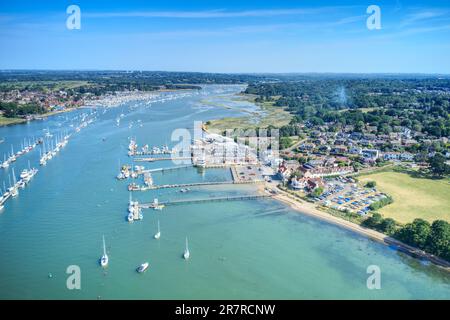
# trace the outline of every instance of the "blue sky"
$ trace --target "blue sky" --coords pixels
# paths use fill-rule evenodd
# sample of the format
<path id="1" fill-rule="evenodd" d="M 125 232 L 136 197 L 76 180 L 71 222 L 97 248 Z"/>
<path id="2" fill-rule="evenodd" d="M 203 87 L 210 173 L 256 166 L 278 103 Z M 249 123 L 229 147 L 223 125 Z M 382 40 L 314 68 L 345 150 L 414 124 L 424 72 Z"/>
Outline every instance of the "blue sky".
<path id="1" fill-rule="evenodd" d="M 365 1 L 346 0 L 338 1 L 303 0 L 291 1 L 199 1 L 195 0 L 173 1 L 96 1 L 92 0 L 72 1 L 10 1 L 0 0 L 0 69 L 105 69 L 228 72 L 308 72 L 445 73 L 450 74 L 450 1 L 377 0 Z M 66 8 L 73 3 L 81 8 L 81 30 L 66 29 Z M 381 30 L 370 30 L 366 28 L 367 7 L 373 4 L 381 8 Z"/>

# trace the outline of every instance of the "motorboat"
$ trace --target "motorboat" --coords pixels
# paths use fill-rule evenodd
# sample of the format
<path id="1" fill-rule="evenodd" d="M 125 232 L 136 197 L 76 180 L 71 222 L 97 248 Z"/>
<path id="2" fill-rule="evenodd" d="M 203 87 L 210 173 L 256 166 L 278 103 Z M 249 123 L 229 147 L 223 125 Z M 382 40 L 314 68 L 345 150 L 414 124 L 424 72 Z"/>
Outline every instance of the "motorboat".
<path id="1" fill-rule="evenodd" d="M 186 260 L 188 260 L 190 257 L 190 252 L 188 246 L 188 239 L 186 236 L 186 245 L 185 250 L 183 254 L 183 258 Z"/>
<path id="2" fill-rule="evenodd" d="M 139 273 L 142 273 L 146 271 L 149 267 L 149 263 L 147 262 L 146 262 L 142 264 L 135 270 Z"/>
<path id="3" fill-rule="evenodd" d="M 108 265 L 109 259 L 107 254 L 106 251 L 105 240 L 103 235 L 103 254 L 100 260 L 100 263 L 102 267 L 106 267 Z"/>
<path id="4" fill-rule="evenodd" d="M 160 223 L 158 219 L 158 230 L 156 234 L 155 233 L 154 238 L 158 240 L 158 238 L 159 240 L 161 235 L 160 228 Z"/>

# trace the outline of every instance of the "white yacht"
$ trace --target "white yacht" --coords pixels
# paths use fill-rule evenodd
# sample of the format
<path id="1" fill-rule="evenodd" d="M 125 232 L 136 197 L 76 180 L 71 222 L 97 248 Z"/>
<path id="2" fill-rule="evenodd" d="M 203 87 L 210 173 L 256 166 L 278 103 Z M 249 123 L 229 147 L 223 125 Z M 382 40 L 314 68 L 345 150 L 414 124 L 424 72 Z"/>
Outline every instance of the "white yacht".
<path id="1" fill-rule="evenodd" d="M 30 172 L 26 169 L 25 169 L 21 171 L 20 178 L 24 180 L 25 180 L 29 178 Z"/>
<path id="2" fill-rule="evenodd" d="M 105 240 L 103 235 L 103 255 L 100 260 L 100 263 L 102 267 L 106 267 L 108 265 L 109 259 L 107 254 L 106 251 Z"/>
<path id="3" fill-rule="evenodd" d="M 38 170 L 39 169 L 34 168 L 33 169 L 29 169 L 29 180 L 31 180 L 31 178 L 32 178 L 37 174 Z"/>
<path id="4" fill-rule="evenodd" d="M 188 239 L 186 236 L 186 246 L 183 256 L 184 259 L 187 260 L 190 258 L 190 252 L 188 246 Z"/>
<path id="5" fill-rule="evenodd" d="M 149 264 L 150 263 L 146 262 L 142 264 L 135 270 L 139 273 L 142 273 L 146 271 L 148 269 L 149 265 Z"/>
<path id="6" fill-rule="evenodd" d="M 12 197 L 14 197 L 18 196 L 19 191 L 18 190 L 18 184 L 16 180 L 14 168 L 13 169 L 13 184 L 9 189 L 10 192 Z"/>
<path id="7" fill-rule="evenodd" d="M 6 168 L 9 167 L 9 162 L 10 161 L 6 160 L 6 155 L 4 155 L 4 160 L 1 165 L 2 168 Z"/>
<path id="8" fill-rule="evenodd" d="M 131 196 L 131 192 L 129 195 L 129 205 L 128 210 L 130 214 L 133 214 L 135 210 L 135 208 L 136 202 L 133 201 Z"/>
<path id="9" fill-rule="evenodd" d="M 158 219 L 158 230 L 156 234 L 155 233 L 154 238 L 158 240 L 159 238 L 160 240 L 160 234 L 161 236 L 160 229 L 160 223 Z"/>
<path id="10" fill-rule="evenodd" d="M 10 195 L 13 197 L 17 197 L 18 195 L 18 191 L 17 187 L 10 187 L 9 190 Z"/>

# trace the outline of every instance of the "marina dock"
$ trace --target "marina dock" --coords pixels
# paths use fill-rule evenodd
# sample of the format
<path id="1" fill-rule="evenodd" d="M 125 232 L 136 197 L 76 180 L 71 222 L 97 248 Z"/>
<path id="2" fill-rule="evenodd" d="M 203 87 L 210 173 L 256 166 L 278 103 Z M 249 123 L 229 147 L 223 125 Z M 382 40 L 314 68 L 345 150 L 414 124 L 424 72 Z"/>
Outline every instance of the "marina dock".
<path id="1" fill-rule="evenodd" d="M 159 202 L 158 205 L 168 206 L 172 205 L 193 204 L 211 202 L 232 201 L 257 200 L 255 199 L 271 198 L 273 195 L 250 195 L 246 196 L 238 196 L 220 197 L 216 197 L 200 199 L 196 199 L 176 200 L 171 201 Z M 153 201 L 150 203 L 145 203 L 139 204 L 139 208 L 145 209 L 154 208 L 155 205 Z"/>
<path id="2" fill-rule="evenodd" d="M 145 157 L 143 158 L 135 158 L 134 161 L 137 162 L 148 162 L 163 161 L 174 160 L 172 161 L 187 160 L 191 161 L 191 157 Z"/>
<path id="3" fill-rule="evenodd" d="M 215 182 L 202 182 L 192 183 L 176 184 L 154 185 L 145 186 L 141 186 L 134 184 L 130 184 L 128 187 L 129 191 L 144 191 L 161 189 L 176 188 L 181 188 L 201 186 L 225 185 L 242 184 L 253 184 L 262 182 L 264 181 L 246 181 L 242 182 L 228 181 L 219 181 Z"/>
<path id="4" fill-rule="evenodd" d="M 151 172 L 149 173 L 156 172 L 162 172 L 174 170 L 188 168 L 194 167 L 191 165 L 187 165 L 185 166 L 181 166 L 165 168 L 160 168 L 144 170 L 144 172 Z"/>

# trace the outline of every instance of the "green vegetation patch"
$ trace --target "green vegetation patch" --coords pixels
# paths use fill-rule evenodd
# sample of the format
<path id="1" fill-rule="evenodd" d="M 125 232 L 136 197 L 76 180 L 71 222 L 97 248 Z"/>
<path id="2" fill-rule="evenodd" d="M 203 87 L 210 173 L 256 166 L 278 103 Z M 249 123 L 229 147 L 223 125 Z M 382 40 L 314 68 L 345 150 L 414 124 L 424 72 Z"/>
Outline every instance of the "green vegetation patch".
<path id="1" fill-rule="evenodd" d="M 392 218 L 402 223 L 407 223 L 412 221 L 417 218 L 421 218 L 430 222 L 440 219 L 450 222 L 450 184 L 449 179 L 432 179 L 417 177 L 407 173 L 390 171 L 386 171 L 360 176 L 359 179 L 363 184 L 372 181 L 376 182 L 377 188 L 391 196 L 394 202 L 378 210 L 383 216 Z"/>
<path id="2" fill-rule="evenodd" d="M 281 127 L 289 124 L 292 118 L 292 115 L 282 107 L 275 106 L 273 101 L 267 102 L 257 103 L 261 110 L 259 111 L 251 111 L 239 110 L 249 113 L 241 117 L 230 117 L 209 121 L 208 127 L 211 131 L 222 132 L 227 129 L 243 129 L 241 130 L 249 129 L 275 127 Z M 253 102 L 255 102 L 255 96 L 249 96 L 246 100 Z M 220 105 L 220 107 L 235 109 L 235 108 L 225 105 Z M 238 98 L 243 99 L 243 96 Z"/>

